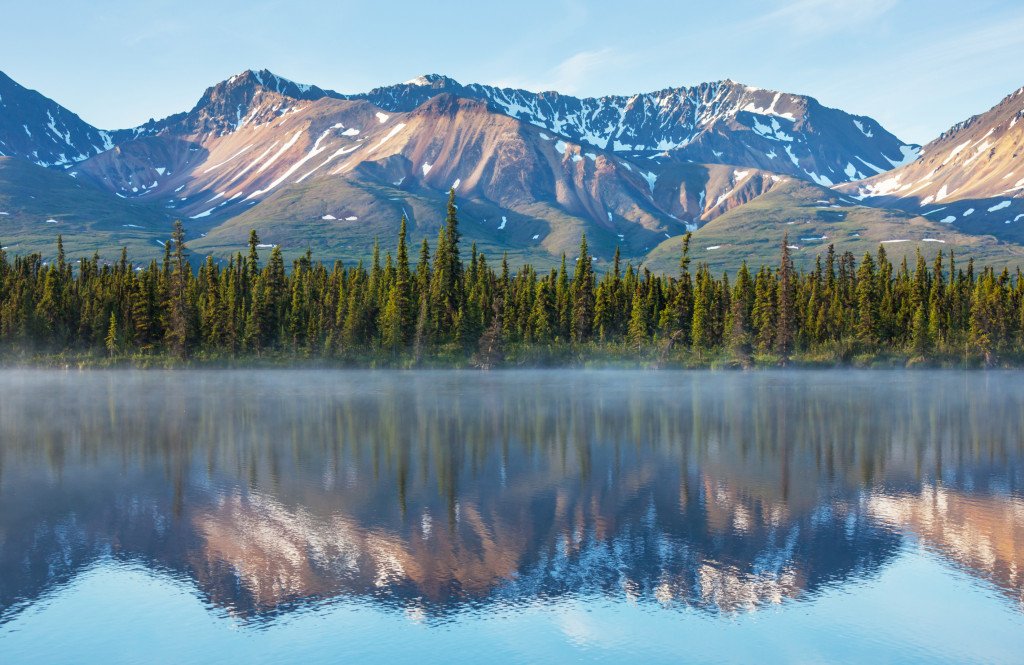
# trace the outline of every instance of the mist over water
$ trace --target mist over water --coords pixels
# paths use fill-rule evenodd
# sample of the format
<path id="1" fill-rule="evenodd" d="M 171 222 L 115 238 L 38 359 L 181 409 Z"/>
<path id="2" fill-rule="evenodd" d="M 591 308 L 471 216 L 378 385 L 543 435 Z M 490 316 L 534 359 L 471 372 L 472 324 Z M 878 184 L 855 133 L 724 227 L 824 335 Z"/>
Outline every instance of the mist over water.
<path id="1" fill-rule="evenodd" d="M 477 655 L 494 661 L 569 658 L 654 661 L 763 659 L 1013 661 L 1024 649 L 1024 382 L 1019 373 L 842 371 L 743 373 L 572 371 L 487 372 L 211 371 L 3 372 L 0 384 L 0 661 L 77 662 L 278 661 L 292 659 L 333 662 L 342 657 L 448 661 Z M 147 649 L 154 639 L 166 646 L 155 655 Z"/>

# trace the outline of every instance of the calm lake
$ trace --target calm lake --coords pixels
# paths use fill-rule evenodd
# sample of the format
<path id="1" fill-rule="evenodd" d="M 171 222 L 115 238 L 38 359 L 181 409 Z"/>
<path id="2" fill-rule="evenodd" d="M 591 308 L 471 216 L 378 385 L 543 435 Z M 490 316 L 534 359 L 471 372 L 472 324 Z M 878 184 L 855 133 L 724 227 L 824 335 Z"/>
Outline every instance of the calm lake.
<path id="1" fill-rule="evenodd" d="M 1024 662 L 1024 373 L 843 371 L 738 373 L 578 371 L 462 372 L 222 371 L 0 372 L 0 663 L 541 662 Z"/>

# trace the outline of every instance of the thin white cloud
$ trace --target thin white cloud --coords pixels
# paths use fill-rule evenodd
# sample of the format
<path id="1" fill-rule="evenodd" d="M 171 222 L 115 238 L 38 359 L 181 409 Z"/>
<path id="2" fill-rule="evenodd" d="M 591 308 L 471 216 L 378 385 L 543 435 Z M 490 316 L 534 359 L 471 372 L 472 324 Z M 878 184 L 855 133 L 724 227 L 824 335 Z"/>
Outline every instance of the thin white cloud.
<path id="1" fill-rule="evenodd" d="M 1019 47 L 1024 46 L 1024 16 L 1011 20 L 1003 20 L 997 24 L 985 26 L 971 31 L 949 36 L 939 42 L 935 42 L 909 55 L 908 61 L 922 67 L 928 65 L 935 74 L 941 75 L 941 71 L 936 69 L 935 65 L 956 65 L 962 68 L 973 70 L 987 61 L 1005 62 L 1009 53 L 1019 52 Z M 973 58 L 980 58 L 982 62 L 973 62 Z"/>
<path id="2" fill-rule="evenodd" d="M 593 77 L 607 71 L 609 67 L 620 67 L 627 58 L 619 54 L 615 49 L 607 48 L 598 50 L 581 51 L 565 59 L 552 70 L 553 77 L 552 89 L 565 90 L 571 93 L 577 91 Z"/>
<path id="3" fill-rule="evenodd" d="M 805 38 L 823 37 L 875 21 L 895 8 L 900 0 L 792 0 L 765 14 L 755 18 L 742 25 L 746 30 L 754 31 L 762 29 L 782 29 Z"/>
<path id="4" fill-rule="evenodd" d="M 569 56 L 536 78 L 508 78 L 497 81 L 496 84 L 505 87 L 515 87 L 538 91 L 554 90 L 567 94 L 578 94 L 588 88 L 612 71 L 619 71 L 628 67 L 633 62 L 634 57 L 617 49 L 608 48 L 580 51 Z"/>
<path id="5" fill-rule="evenodd" d="M 1015 80 L 1016 62 L 1006 54 L 1024 52 L 1024 15 L 991 24 L 951 31 L 889 60 L 879 67 L 866 66 L 851 68 L 829 82 L 823 78 L 815 88 L 819 94 L 848 111 L 869 113 L 900 138 L 923 143 L 929 141 L 955 123 L 982 112 L 1024 83 L 1024 72 L 1018 73 Z"/>

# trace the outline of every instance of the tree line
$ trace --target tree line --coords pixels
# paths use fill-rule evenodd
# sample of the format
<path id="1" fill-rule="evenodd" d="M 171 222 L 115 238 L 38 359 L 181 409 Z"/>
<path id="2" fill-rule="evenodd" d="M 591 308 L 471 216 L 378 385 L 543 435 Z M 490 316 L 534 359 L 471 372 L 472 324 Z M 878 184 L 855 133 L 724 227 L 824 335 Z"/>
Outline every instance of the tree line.
<path id="1" fill-rule="evenodd" d="M 445 221 L 432 248 L 425 237 L 412 264 L 404 217 L 393 255 L 375 246 L 370 264 L 319 263 L 308 252 L 287 270 L 279 247 L 274 247 L 265 265 L 260 262 L 258 233 L 250 233 L 248 254 L 238 253 L 221 267 L 209 256 L 196 270 L 189 260 L 183 227 L 178 221 L 161 260 L 135 267 L 123 249 L 119 263 L 102 263 L 98 256 L 69 263 L 59 237 L 56 261 L 48 263 L 38 254 L 10 258 L 0 249 L 0 350 L 7 356 L 69 355 L 123 358 L 225 359 L 254 357 L 322 359 L 360 364 L 474 363 L 483 367 L 518 362 L 555 362 L 607 358 L 636 359 L 662 364 L 840 362 L 882 357 L 992 364 L 1018 362 L 1024 343 L 1024 281 L 1020 273 L 958 264 L 954 252 L 939 252 L 930 265 L 919 252 L 913 266 L 891 263 L 883 246 L 857 260 L 849 251 L 839 255 L 831 244 L 810 271 L 796 271 L 784 239 L 778 265 L 752 271 L 745 262 L 734 275 L 713 276 L 707 264 L 692 265 L 689 233 L 683 238 L 678 275 L 660 275 L 621 262 L 618 249 L 608 272 L 595 274 L 585 234 L 571 269 L 564 254 L 559 268 L 544 272 L 527 265 L 513 272 L 505 257 L 495 269 L 474 245 L 463 260 L 456 202 L 451 192 Z"/>

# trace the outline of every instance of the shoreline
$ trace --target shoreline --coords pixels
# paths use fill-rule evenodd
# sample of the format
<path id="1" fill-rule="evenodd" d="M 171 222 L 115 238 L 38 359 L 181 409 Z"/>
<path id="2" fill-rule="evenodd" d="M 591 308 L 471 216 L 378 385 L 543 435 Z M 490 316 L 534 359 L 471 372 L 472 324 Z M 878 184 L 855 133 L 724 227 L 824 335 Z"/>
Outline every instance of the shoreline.
<path id="1" fill-rule="evenodd" d="M 85 353 L 25 355 L 17 357 L 0 356 L 0 370 L 62 369 L 203 370 L 271 370 L 275 369 L 330 370 L 380 370 L 403 371 L 432 370 L 487 371 L 542 370 L 716 371 L 729 372 L 794 370 L 903 370 L 908 371 L 931 370 L 1024 370 L 1024 358 L 999 359 L 987 365 L 982 357 L 957 358 L 948 356 L 929 358 L 904 355 L 864 354 L 846 360 L 819 356 L 798 356 L 784 363 L 776 356 L 761 356 L 744 363 L 724 355 L 703 359 L 675 357 L 661 360 L 654 353 L 639 359 L 622 354 L 560 354 L 543 357 L 513 357 L 484 366 L 472 357 L 441 356 L 415 361 L 412 357 L 306 358 L 286 353 L 260 356 L 212 357 L 197 356 L 184 359 L 166 356 L 113 357 Z"/>

